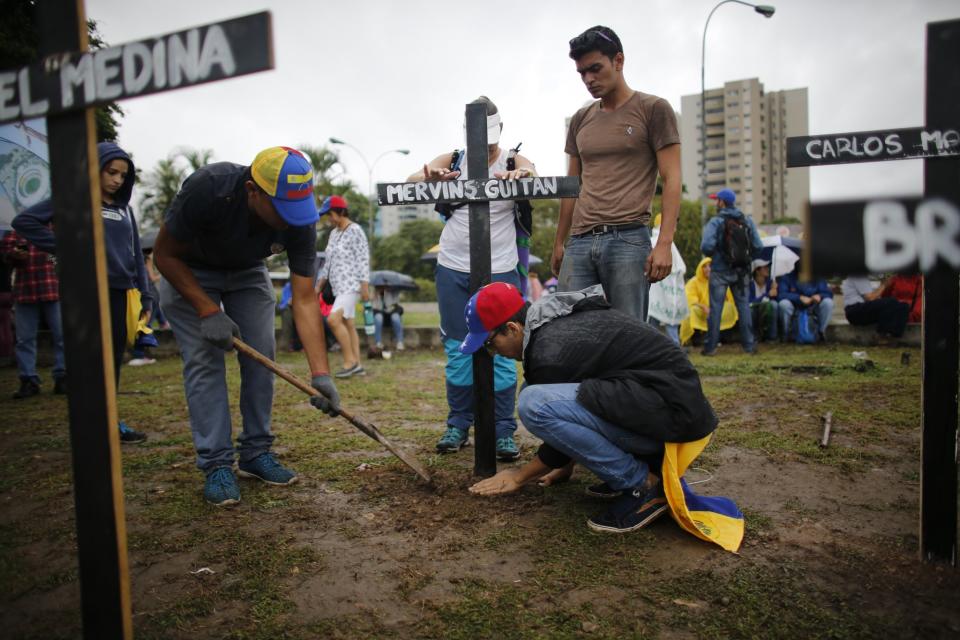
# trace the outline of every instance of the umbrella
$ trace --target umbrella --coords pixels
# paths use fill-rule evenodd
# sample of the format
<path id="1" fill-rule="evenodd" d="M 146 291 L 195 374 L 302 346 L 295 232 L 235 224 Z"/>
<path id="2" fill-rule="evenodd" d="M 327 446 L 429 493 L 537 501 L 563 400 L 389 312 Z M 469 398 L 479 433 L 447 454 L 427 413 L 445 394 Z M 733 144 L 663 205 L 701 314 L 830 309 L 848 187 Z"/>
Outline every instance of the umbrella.
<path id="1" fill-rule="evenodd" d="M 432 262 L 436 262 L 438 254 L 440 250 L 440 245 L 436 244 L 419 258 L 423 261 Z"/>
<path id="2" fill-rule="evenodd" d="M 379 270 L 371 272 L 369 285 L 374 286 L 381 286 L 396 289 L 417 290 L 419 287 L 411 276 L 391 270 Z"/>
<path id="3" fill-rule="evenodd" d="M 763 248 L 760 255 L 762 259 L 770 261 L 770 278 L 776 278 L 789 273 L 793 271 L 802 251 L 803 241 L 792 238 L 775 235 L 762 238 Z"/>

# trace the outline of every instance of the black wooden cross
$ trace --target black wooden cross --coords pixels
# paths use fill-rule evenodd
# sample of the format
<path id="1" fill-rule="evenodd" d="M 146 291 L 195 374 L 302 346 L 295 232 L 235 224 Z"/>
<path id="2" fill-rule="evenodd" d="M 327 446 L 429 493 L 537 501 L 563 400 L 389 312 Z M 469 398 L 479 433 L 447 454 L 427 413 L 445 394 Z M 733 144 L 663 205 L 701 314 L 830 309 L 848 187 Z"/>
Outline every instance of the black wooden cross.
<path id="1" fill-rule="evenodd" d="M 470 215 L 470 294 L 492 281 L 491 259 L 489 202 L 500 200 L 557 198 L 575 197 L 579 195 L 579 177 L 536 177 L 509 181 L 492 178 L 408 183 L 382 183 L 377 185 L 379 205 L 386 206 L 413 203 L 468 202 Z M 473 354 L 474 391 L 475 475 L 489 477 L 496 473 L 494 375 L 492 358 L 483 348 Z M 486 106 L 482 104 L 466 104 L 467 160 L 468 176 L 488 176 Z"/>
<path id="2" fill-rule="evenodd" d="M 920 272 L 924 273 L 922 348 L 922 408 L 920 538 L 920 559 L 957 564 L 957 472 L 958 366 L 960 362 L 960 284 L 957 273 L 960 269 L 960 127 L 957 110 L 960 99 L 960 19 L 927 24 L 926 99 L 926 127 L 920 128 L 788 138 L 788 167 L 924 157 L 924 198 L 886 198 L 869 201 L 813 204 L 807 209 L 805 279 L 817 275 L 893 272 Z"/>
<path id="3" fill-rule="evenodd" d="M 133 637 L 124 509 L 112 351 L 105 254 L 101 216 L 101 202 L 93 107 L 107 102 L 202 83 L 273 68 L 270 13 L 265 12 L 96 51 L 87 51 L 87 24 L 82 0 L 46 0 L 38 4 L 41 61 L 21 69 L 0 72 L 0 123 L 34 117 L 48 117 L 49 153 L 66 361 L 71 372 L 68 395 L 84 637 L 100 639 Z"/>

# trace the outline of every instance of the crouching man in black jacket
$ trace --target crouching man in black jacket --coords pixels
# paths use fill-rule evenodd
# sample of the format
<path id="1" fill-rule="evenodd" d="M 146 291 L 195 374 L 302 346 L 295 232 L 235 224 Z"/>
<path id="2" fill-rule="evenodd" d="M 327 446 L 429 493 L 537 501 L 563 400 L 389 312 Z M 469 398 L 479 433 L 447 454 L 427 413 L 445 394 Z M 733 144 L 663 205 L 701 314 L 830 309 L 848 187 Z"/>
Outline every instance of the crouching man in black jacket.
<path id="1" fill-rule="evenodd" d="M 514 286 L 495 282 L 479 290 L 468 303 L 465 312 L 470 333 L 459 348 L 466 354 L 483 347 L 497 354 L 523 361 L 526 385 L 519 395 L 518 410 L 525 427 L 544 442 L 534 459 L 521 467 L 507 469 L 470 487 L 472 493 L 488 496 L 512 493 L 538 478 L 549 482 L 568 477 L 577 461 L 604 481 L 588 489 L 590 495 L 615 499 L 608 510 L 587 520 L 591 529 L 608 533 L 638 530 L 664 513 L 668 507 L 659 474 L 665 442 L 694 442 L 713 432 L 718 421 L 701 388 L 699 377 L 683 350 L 649 324 L 610 308 L 599 285 L 580 291 L 554 294 L 526 304 Z"/>

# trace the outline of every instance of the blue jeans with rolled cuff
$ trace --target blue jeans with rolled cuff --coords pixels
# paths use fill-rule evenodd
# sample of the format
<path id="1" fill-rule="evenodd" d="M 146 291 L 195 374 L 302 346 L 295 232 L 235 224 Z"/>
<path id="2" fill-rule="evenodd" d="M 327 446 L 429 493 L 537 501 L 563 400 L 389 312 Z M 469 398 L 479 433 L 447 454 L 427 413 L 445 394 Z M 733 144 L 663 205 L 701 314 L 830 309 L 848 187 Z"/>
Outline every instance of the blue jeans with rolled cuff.
<path id="1" fill-rule="evenodd" d="M 663 454 L 663 443 L 609 422 L 587 410 L 576 399 L 579 383 L 533 385 L 527 386 L 520 392 L 518 403 L 519 415 L 524 425 L 531 433 L 585 467 L 615 490 L 627 490 L 644 485 L 649 471 L 648 464 L 639 457 Z"/>

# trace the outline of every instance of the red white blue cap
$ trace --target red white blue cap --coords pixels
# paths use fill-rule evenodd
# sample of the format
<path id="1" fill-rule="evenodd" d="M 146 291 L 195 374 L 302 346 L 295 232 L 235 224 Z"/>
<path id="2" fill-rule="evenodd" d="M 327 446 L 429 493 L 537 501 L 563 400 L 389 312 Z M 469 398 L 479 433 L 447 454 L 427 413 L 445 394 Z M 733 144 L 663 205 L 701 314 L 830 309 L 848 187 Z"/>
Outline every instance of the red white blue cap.
<path id="1" fill-rule="evenodd" d="M 524 306 L 524 299 L 517 288 L 509 284 L 501 282 L 496 282 L 487 285 L 478 290 L 469 300 L 465 308 L 465 317 L 468 330 L 468 334 L 459 347 L 461 353 L 470 354 L 480 349 L 489 337 L 491 331 L 502 325 Z"/>
<path id="2" fill-rule="evenodd" d="M 336 195 L 332 195 L 326 197 L 323 201 L 319 210 L 321 216 L 327 213 L 332 209 L 345 210 L 349 209 L 346 201 L 342 196 Z"/>
<path id="3" fill-rule="evenodd" d="M 251 166 L 251 174 L 254 182 L 268 194 L 278 214 L 291 226 L 305 226 L 315 223 L 319 218 L 313 192 L 313 171 L 309 161 L 301 151 L 288 147 L 277 146 L 266 149 L 257 154 Z"/>

